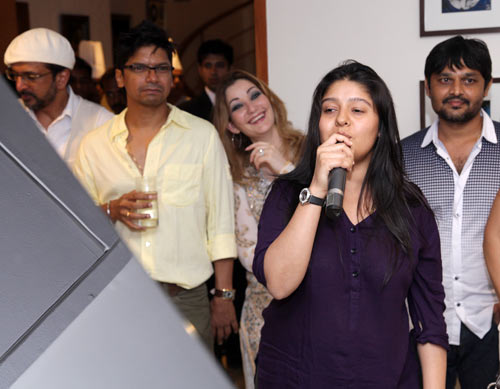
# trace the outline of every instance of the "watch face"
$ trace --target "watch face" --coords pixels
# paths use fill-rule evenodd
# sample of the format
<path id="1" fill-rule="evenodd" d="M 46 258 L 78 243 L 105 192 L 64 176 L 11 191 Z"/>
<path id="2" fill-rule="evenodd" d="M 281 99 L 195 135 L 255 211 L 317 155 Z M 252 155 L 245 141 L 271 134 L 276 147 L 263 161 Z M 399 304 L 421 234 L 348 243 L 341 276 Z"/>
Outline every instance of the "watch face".
<path id="1" fill-rule="evenodd" d="M 309 200 L 310 196 L 310 192 L 309 192 L 308 188 L 303 188 L 305 189 L 302 189 L 299 195 L 299 200 L 301 203 L 302 204 L 306 204 Z"/>

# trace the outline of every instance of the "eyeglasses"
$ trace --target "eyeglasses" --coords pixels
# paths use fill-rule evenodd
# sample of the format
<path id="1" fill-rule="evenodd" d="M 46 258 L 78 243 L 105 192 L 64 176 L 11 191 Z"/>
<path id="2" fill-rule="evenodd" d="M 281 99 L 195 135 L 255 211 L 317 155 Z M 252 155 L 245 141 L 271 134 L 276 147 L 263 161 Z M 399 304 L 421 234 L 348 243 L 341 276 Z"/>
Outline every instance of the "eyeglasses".
<path id="1" fill-rule="evenodd" d="M 23 82 L 27 82 L 32 83 L 36 82 L 40 78 L 52 73 L 53 72 L 40 73 L 42 74 L 30 72 L 18 73 L 14 72 L 11 68 L 6 70 L 6 75 L 9 80 L 16 82 L 17 78 L 21 78 Z"/>
<path id="2" fill-rule="evenodd" d="M 154 66 L 150 66 L 145 64 L 139 63 L 133 63 L 135 64 L 127 65 L 126 65 L 122 67 L 130 70 L 134 73 L 138 74 L 142 74 L 151 70 L 158 74 L 165 74 L 174 70 L 174 67 L 169 64 L 161 64 Z"/>

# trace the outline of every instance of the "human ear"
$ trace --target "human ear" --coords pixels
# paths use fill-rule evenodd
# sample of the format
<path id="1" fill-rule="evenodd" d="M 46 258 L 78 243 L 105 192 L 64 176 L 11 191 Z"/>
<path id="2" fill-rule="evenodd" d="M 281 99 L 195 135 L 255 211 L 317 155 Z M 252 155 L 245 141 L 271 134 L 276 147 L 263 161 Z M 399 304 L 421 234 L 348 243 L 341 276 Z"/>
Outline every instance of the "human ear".
<path id="1" fill-rule="evenodd" d="M 486 85 L 484 90 L 484 94 L 483 94 L 485 98 L 488 95 L 490 87 L 491 87 L 493 80 L 491 79 L 487 85 Z"/>
<path id="2" fill-rule="evenodd" d="M 124 82 L 123 71 L 120 69 L 115 69 L 115 79 L 117 84 L 119 88 L 123 88 L 124 86 Z"/>
<path id="3" fill-rule="evenodd" d="M 427 79 L 426 79 L 424 83 L 425 88 L 425 92 L 428 97 L 430 97 L 430 86 Z"/>
<path id="4" fill-rule="evenodd" d="M 234 126 L 230 121 L 229 123 L 228 121 L 227 130 L 234 134 L 239 134 L 241 131 Z"/>
<path id="5" fill-rule="evenodd" d="M 69 82 L 70 76 L 71 74 L 69 69 L 65 69 L 57 73 L 55 77 L 55 81 L 57 89 L 61 90 L 65 89 Z"/>

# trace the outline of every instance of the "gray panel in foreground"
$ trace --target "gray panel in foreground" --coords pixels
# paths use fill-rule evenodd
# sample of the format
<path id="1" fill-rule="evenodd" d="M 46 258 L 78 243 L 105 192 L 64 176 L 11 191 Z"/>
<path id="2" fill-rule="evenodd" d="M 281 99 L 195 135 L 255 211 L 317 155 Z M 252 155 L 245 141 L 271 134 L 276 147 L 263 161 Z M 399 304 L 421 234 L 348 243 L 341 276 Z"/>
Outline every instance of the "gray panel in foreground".
<path id="1" fill-rule="evenodd" d="M 179 317 L 173 305 L 165 299 L 163 293 L 146 275 L 135 260 L 129 262 L 117 276 L 41 356 L 12 387 L 13 389 L 30 388 L 52 389 L 145 388 L 230 388 L 231 386 L 214 360 L 197 339 L 187 333 L 192 327 Z"/>
<path id="2" fill-rule="evenodd" d="M 0 210 L 3 222 L 0 226 L 0 242 L 2 250 L 0 261 L 0 389 L 14 385 L 18 388 L 108 388 L 205 387 L 224 388 L 230 385 L 213 359 L 197 340 L 187 335 L 182 320 L 155 283 L 149 279 L 123 243 L 119 239 L 111 224 L 100 209 L 96 207 L 4 84 L 0 79 Z"/>
<path id="3" fill-rule="evenodd" d="M 2 249 L 2 262 L 0 276 L 0 313 L 2 311 L 0 345 L 0 359 L 5 358 L 5 354 L 12 348 L 19 339 L 27 334 L 34 323 L 48 311 L 87 270 L 93 266 L 104 253 L 104 247 L 90 236 L 85 234 L 82 229 L 58 204 L 6 155 L 0 150 L 0 212 L 4 221 L 0 241 Z"/>

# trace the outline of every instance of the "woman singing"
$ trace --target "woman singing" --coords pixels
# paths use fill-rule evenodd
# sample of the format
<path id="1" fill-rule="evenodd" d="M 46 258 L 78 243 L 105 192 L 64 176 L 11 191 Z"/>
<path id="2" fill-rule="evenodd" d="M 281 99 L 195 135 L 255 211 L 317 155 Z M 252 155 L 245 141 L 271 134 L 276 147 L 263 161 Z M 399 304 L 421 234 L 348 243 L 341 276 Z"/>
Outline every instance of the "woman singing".
<path id="1" fill-rule="evenodd" d="M 351 60 L 331 71 L 323 78 L 315 90 L 304 154 L 294 171 L 275 181 L 262 211 L 253 268 L 256 278 L 267 287 L 274 299 L 265 311 L 257 367 L 258 388 L 361 388 L 365 389 L 420 388 L 422 379 L 424 389 L 445 387 L 447 336 L 443 315 L 444 305 L 439 236 L 434 217 L 420 191 L 405 178 L 395 112 L 390 92 L 381 78 L 369 67 Z M 333 221 L 326 217 L 322 204 L 327 194 L 329 172 L 336 167 L 347 171 L 342 213 Z M 410 333 L 406 300 L 413 325 Z M 420 372 L 416 349 L 420 360 L 422 378 L 418 377 Z"/>

